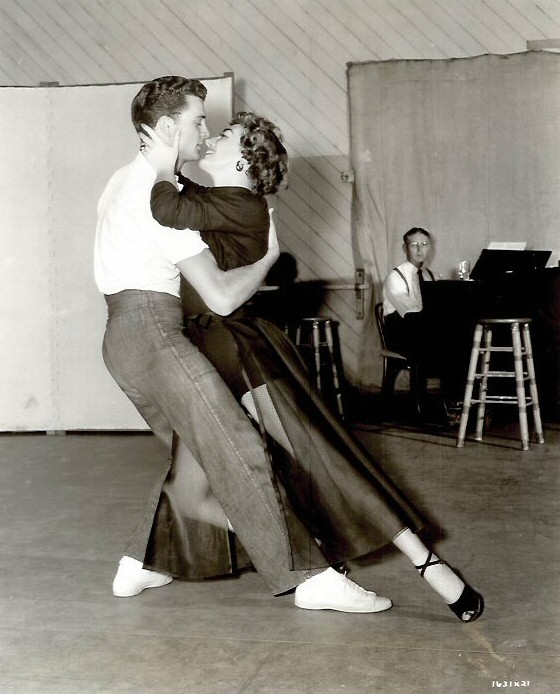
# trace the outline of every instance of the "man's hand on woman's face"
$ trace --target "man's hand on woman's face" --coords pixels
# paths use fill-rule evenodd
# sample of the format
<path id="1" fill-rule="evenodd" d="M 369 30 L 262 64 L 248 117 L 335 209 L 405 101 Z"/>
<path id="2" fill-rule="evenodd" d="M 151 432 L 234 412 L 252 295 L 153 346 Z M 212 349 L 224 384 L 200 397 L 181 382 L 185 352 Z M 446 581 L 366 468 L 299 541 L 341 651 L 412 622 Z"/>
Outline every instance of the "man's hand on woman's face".
<path id="1" fill-rule="evenodd" d="M 168 144 L 148 125 L 142 123 L 142 128 L 144 132 L 140 131 L 139 136 L 142 142 L 140 147 L 148 161 L 157 172 L 169 173 L 173 174 L 178 155 L 178 148 L 180 133 L 178 129 L 174 132 L 172 143 Z"/>

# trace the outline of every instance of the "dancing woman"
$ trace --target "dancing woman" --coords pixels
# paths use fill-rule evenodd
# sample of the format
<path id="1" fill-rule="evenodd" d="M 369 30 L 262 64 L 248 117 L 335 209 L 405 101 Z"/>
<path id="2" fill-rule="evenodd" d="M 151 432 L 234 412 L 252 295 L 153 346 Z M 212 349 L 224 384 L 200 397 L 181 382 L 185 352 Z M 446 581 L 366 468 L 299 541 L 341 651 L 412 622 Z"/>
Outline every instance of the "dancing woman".
<path id="1" fill-rule="evenodd" d="M 215 366 L 240 402 L 260 425 L 269 452 L 279 501 L 284 511 L 296 569 L 317 567 L 318 548 L 327 566 L 365 555 L 391 542 L 409 558 L 424 579 L 443 599 L 462 622 L 471 622 L 483 614 L 483 597 L 466 583 L 451 568 L 424 545 L 417 534 L 424 521 L 370 454 L 362 447 L 312 386 L 296 347 L 278 327 L 268 321 L 252 316 L 247 306 L 224 318 L 210 311 L 193 288 L 185 284 L 182 294 L 188 336 Z M 269 120 L 241 111 L 218 137 L 207 140 L 207 152 L 198 165 L 213 178 L 214 187 L 202 187 L 179 175 L 182 190 L 177 189 L 174 169 L 179 141 L 167 145 L 148 125 L 142 138 L 146 156 L 158 173 L 152 192 L 151 211 L 158 223 L 168 227 L 199 229 L 223 271 L 253 262 L 265 253 L 268 231 L 268 207 L 264 196 L 273 194 L 286 185 L 288 158 L 278 129 Z M 157 514 L 145 563 L 162 570 L 173 571 L 174 554 L 182 551 L 176 540 L 170 553 L 163 521 Z M 328 568 L 296 588 L 295 605 L 309 609 L 324 609 L 330 606 L 314 601 L 313 583 L 328 580 L 334 568 Z M 306 552 L 300 543 L 302 523 L 314 540 Z M 380 598 L 377 612 L 392 605 Z"/>

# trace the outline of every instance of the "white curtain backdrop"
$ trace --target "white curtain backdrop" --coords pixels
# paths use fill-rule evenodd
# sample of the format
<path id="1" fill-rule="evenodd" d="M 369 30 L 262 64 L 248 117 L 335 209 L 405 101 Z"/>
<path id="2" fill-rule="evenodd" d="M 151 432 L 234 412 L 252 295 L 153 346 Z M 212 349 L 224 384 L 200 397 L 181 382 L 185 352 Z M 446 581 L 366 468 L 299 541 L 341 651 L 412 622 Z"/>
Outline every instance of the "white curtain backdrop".
<path id="1" fill-rule="evenodd" d="M 560 55 L 541 51 L 518 54 L 445 60 L 411 60 L 357 63 L 348 65 L 351 155 L 355 178 L 353 214 L 353 238 L 357 264 L 365 267 L 374 288 L 362 336 L 362 377 L 364 386 L 379 385 L 381 372 L 378 338 L 372 314 L 373 303 L 380 300 L 382 282 L 389 270 L 403 260 L 402 234 L 414 225 L 426 228 L 435 238 L 434 254 L 430 264 L 437 277 L 454 278 L 458 261 L 467 258 L 473 265 L 481 250 L 491 241 L 527 241 L 527 248 L 553 250 L 550 264 L 557 264 L 560 253 Z"/>
<path id="2" fill-rule="evenodd" d="M 2 164 L 0 171 L 0 268 L 3 286 L 0 298 L 0 431 L 25 431 L 97 429 L 147 429 L 147 425 L 107 372 L 100 353 L 107 313 L 105 302 L 95 287 L 93 275 L 93 246 L 98 198 L 113 172 L 136 156 L 139 141 L 130 122 L 130 103 L 142 84 L 122 84 L 67 87 L 0 87 L 0 121 L 2 128 Z M 210 128 L 217 132 L 228 123 L 232 113 L 233 75 L 203 80 L 209 91 L 206 106 Z"/>

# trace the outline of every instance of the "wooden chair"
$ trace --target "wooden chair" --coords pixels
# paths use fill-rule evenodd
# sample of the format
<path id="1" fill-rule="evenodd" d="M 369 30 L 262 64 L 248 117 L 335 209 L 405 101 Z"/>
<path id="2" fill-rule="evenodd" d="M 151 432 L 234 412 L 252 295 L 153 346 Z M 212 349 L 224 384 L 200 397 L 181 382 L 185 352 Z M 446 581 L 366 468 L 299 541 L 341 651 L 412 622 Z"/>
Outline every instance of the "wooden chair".
<path id="1" fill-rule="evenodd" d="M 389 402 L 394 396 L 394 391 L 396 379 L 400 372 L 405 370 L 409 372 L 410 392 L 415 412 L 419 417 L 421 413 L 421 391 L 417 366 L 404 355 L 388 348 L 385 333 L 383 307 L 383 303 L 380 302 L 375 305 L 375 316 L 380 338 L 382 348 L 380 353 L 383 359 L 383 370 L 381 392 L 382 399 L 384 403 Z"/>

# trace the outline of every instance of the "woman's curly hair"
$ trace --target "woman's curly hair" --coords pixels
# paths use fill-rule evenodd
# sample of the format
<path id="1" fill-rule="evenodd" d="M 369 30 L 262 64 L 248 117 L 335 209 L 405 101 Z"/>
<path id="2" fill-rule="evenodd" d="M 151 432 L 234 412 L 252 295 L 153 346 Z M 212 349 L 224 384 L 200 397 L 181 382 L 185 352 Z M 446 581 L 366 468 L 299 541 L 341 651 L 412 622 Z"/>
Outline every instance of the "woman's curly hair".
<path id="1" fill-rule="evenodd" d="M 242 155 L 249 165 L 248 172 L 253 181 L 252 192 L 261 195 L 268 195 L 276 193 L 279 189 L 287 187 L 288 157 L 286 150 L 282 143 L 282 134 L 278 127 L 270 121 L 249 112 L 239 112 L 230 120 L 230 125 L 239 124 L 243 126 L 243 132 L 240 139 Z"/>

